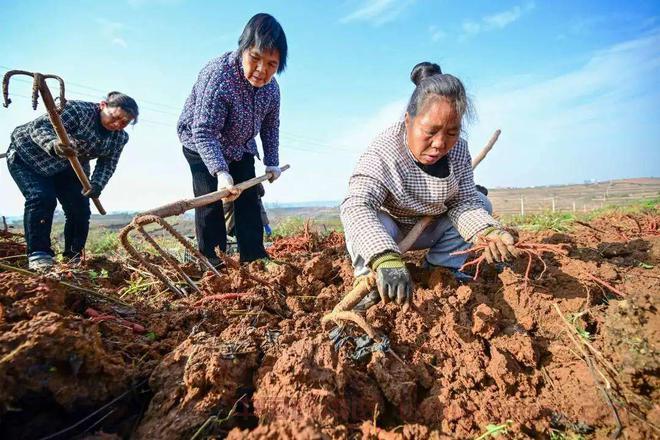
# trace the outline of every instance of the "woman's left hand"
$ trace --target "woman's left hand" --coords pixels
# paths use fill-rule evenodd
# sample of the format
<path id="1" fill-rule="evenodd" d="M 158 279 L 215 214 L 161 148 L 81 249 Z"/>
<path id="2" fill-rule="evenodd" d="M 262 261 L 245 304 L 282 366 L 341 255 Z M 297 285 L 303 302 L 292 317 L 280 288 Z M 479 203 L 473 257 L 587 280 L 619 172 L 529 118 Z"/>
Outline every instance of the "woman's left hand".
<path id="1" fill-rule="evenodd" d="M 269 182 L 274 182 L 281 174 L 281 170 L 279 166 L 267 166 L 265 169 L 265 173 L 267 174 L 271 173 L 271 177 L 269 178 Z"/>
<path id="2" fill-rule="evenodd" d="M 483 233 L 478 235 L 477 243 L 488 244 L 484 251 L 485 258 L 489 263 L 498 262 L 502 262 L 518 256 L 519 252 L 514 246 L 516 241 L 512 234 L 505 230 L 494 228 L 492 229 L 488 229 Z"/>

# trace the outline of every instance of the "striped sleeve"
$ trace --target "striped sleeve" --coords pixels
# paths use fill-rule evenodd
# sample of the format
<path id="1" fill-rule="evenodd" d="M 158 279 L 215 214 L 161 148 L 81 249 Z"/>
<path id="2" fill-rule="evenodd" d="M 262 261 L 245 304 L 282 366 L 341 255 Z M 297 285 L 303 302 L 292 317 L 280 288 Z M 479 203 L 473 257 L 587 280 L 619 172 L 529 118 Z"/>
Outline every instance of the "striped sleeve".
<path id="1" fill-rule="evenodd" d="M 388 233 L 384 226 L 379 220 L 377 214 L 384 204 L 389 192 L 384 183 L 376 177 L 377 173 L 365 172 L 371 168 L 382 166 L 381 160 L 372 153 L 366 153 L 360 160 L 356 169 L 349 182 L 348 194 L 341 206 L 341 219 L 344 226 L 346 238 L 355 247 L 356 253 L 362 256 L 366 262 L 370 262 L 377 256 L 388 251 L 400 252 L 394 239 Z"/>

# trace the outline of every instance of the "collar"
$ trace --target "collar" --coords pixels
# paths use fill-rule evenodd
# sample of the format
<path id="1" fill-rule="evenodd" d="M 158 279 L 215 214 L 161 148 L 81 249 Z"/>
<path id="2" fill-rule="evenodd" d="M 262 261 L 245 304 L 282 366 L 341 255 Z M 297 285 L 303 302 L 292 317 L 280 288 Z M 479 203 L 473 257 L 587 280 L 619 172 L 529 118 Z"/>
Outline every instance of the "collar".
<path id="1" fill-rule="evenodd" d="M 242 66 L 241 54 L 237 51 L 233 51 L 230 56 L 234 67 L 233 71 L 236 78 L 239 83 L 247 87 L 252 90 L 256 89 L 245 77 L 244 70 Z"/>

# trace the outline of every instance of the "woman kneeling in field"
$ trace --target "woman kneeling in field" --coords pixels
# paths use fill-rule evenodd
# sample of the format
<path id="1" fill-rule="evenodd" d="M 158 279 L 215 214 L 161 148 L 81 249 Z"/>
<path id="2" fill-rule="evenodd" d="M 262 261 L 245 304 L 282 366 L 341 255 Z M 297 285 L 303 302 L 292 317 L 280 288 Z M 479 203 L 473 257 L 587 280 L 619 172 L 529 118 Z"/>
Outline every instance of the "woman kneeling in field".
<path id="1" fill-rule="evenodd" d="M 438 73 L 439 69 L 428 69 L 429 63 L 420 63 L 410 75 L 417 86 L 409 101 L 404 120 L 395 123 L 378 135 L 360 159 L 350 179 L 348 194 L 341 206 L 341 217 L 345 230 L 348 250 L 352 258 L 357 284 L 372 270 L 376 273 L 378 290 L 370 293 L 357 307 L 366 308 L 381 300 L 403 304 L 410 301 L 412 293 L 412 281 L 397 244 L 423 216 L 432 216 L 435 220 L 424 230 L 411 249 L 429 249 L 425 262 L 428 267 L 440 266 L 450 269 L 459 280 L 466 276 L 458 271 L 466 259 L 466 255 L 454 256 L 450 253 L 470 248 L 471 244 L 483 239 L 489 241 L 488 258 L 498 261 L 504 260 L 515 253 L 513 236 L 504 230 L 490 214 L 490 202 L 475 187 L 467 142 L 459 136 L 465 119 L 469 116 L 470 106 L 462 81 L 451 75 Z"/>

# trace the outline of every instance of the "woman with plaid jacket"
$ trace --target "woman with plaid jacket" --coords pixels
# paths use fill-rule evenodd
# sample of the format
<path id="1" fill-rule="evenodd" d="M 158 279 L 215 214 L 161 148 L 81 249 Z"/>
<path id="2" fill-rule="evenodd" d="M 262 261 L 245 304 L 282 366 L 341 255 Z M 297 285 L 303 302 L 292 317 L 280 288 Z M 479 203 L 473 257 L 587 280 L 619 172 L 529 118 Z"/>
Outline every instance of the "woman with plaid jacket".
<path id="1" fill-rule="evenodd" d="M 463 121 L 470 116 L 471 108 L 462 82 L 454 76 L 441 73 L 438 66 L 430 63 L 419 63 L 410 75 L 416 87 L 409 101 L 404 120 L 397 122 L 378 135 L 360 159 L 350 179 L 348 193 L 341 206 L 341 216 L 357 282 L 372 269 L 376 274 L 378 290 L 370 293 L 358 306 L 365 309 L 380 300 L 406 304 L 412 296 L 412 281 L 397 244 L 424 215 L 437 218 L 424 230 L 412 249 L 429 249 L 425 259 L 428 266 L 442 266 L 449 269 L 460 279 L 466 276 L 458 271 L 465 260 L 466 256 L 452 256 L 451 253 L 469 248 L 477 240 L 486 239 L 490 245 L 486 255 L 489 261 L 501 261 L 516 253 L 513 238 L 490 214 L 491 207 L 486 197 L 476 191 L 467 143 L 460 135 Z"/>
<path id="2" fill-rule="evenodd" d="M 33 121 L 18 127 L 12 132 L 7 161 L 10 173 L 25 198 L 24 225 L 29 267 L 36 270 L 46 270 L 53 265 L 54 252 L 51 247 L 50 236 L 54 212 L 59 200 L 66 217 L 64 231 L 65 245 L 63 255 L 70 259 L 77 259 L 83 251 L 88 235 L 90 214 L 89 199 L 98 197 L 115 171 L 121 153 L 128 140 L 128 135 L 124 130 L 130 122 L 136 123 L 139 111 L 135 100 L 121 92 L 110 92 L 105 100 L 99 103 L 79 101 L 67 101 L 60 116 L 71 142 L 72 148 L 61 144 L 47 115 L 43 115 Z M 90 159 L 98 159 L 90 179 L 91 189 L 83 194 L 81 184 L 66 157 L 76 154 L 87 175 L 90 175 Z"/>

